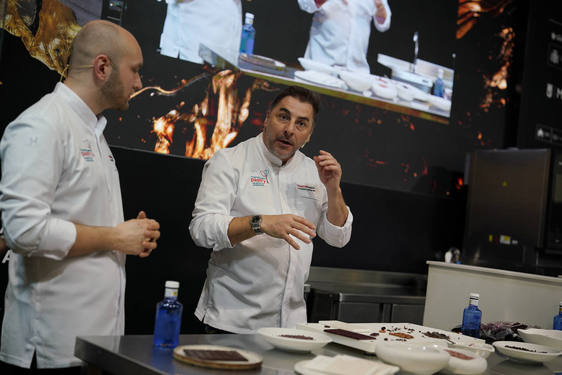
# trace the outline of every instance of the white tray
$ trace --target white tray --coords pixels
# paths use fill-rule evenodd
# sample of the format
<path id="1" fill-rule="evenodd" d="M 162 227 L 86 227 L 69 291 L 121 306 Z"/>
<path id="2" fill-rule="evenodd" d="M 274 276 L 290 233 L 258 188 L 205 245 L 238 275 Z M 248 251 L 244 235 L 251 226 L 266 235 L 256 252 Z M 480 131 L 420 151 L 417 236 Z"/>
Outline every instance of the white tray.
<path id="1" fill-rule="evenodd" d="M 325 333 L 336 343 L 364 351 L 370 354 L 376 354 L 376 346 L 378 342 L 386 341 L 390 342 L 395 341 L 404 341 L 416 343 L 433 343 L 445 346 L 457 344 L 467 345 L 473 343 L 485 343 L 484 340 L 448 331 L 409 323 L 347 323 L 339 321 L 321 321 L 317 323 L 306 323 L 298 324 L 296 328 L 312 331 Z M 366 335 L 377 332 L 379 334 L 371 340 L 359 340 L 324 331 L 327 329 L 342 329 Z M 423 334 L 425 332 L 435 332 L 449 336 L 449 340 L 428 337 Z M 412 338 L 404 339 L 390 334 L 392 333 L 404 333 L 413 336 Z"/>

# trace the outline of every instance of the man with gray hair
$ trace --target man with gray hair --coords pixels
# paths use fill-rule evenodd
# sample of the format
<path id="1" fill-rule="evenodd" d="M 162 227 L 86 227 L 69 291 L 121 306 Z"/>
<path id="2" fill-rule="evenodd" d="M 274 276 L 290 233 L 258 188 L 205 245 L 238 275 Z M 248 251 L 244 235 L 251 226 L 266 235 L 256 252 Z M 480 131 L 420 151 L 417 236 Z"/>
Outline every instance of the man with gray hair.
<path id="1" fill-rule="evenodd" d="M 127 254 L 145 257 L 153 250 L 160 235 L 158 222 L 147 218 L 142 210 L 135 219 L 124 221 L 118 173 L 112 153 L 103 135 L 106 120 L 100 113 L 107 109 L 127 110 L 129 97 L 142 87 L 139 72 L 143 62 L 141 50 L 135 38 L 123 28 L 109 22 L 97 20 L 86 24 L 73 41 L 68 77 L 64 83 L 58 83 L 52 93 L 46 95 L 8 125 L 0 143 L 2 178 L 0 182 L 0 207 L 7 245 L 14 251 L 10 258 L 0 353 L 0 373 L 79 373 L 81 362 L 73 356 L 76 335 L 123 335 L 124 329 L 125 258 Z"/>

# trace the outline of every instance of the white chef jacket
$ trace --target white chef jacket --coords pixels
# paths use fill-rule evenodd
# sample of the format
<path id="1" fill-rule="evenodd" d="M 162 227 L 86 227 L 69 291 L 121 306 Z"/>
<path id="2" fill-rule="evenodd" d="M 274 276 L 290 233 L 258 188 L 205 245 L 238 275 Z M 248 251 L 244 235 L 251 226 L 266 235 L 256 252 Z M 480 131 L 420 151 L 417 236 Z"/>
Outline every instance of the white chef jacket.
<path id="1" fill-rule="evenodd" d="M 370 71 L 366 56 L 368 48 L 372 20 L 377 30 L 382 32 L 388 30 L 390 26 L 391 13 L 387 0 L 382 0 L 387 13 L 384 23 L 379 24 L 375 18 L 377 10 L 373 0 L 349 0 L 347 5 L 341 0 L 327 0 L 321 7 L 317 7 L 314 0 L 298 0 L 300 8 L 308 13 L 314 13 L 309 40 L 305 53 L 305 58 L 331 65 L 346 67 L 353 71 L 363 72 L 368 74 Z"/>
<path id="2" fill-rule="evenodd" d="M 241 39 L 242 21 L 242 8 L 240 0 L 167 0 L 167 11 L 160 42 L 161 54 L 198 63 L 204 63 L 199 54 L 199 44 L 202 43 L 218 54 L 232 63 L 237 64 L 238 60 Z"/>
<path id="3" fill-rule="evenodd" d="M 10 257 L 8 286 L 5 295 L 5 309 L 2 330 L 0 360 L 21 367 L 29 367 L 35 350 L 38 368 L 55 368 L 81 365 L 81 361 L 73 356 L 76 335 L 123 335 L 124 328 L 125 254 L 114 251 L 94 253 L 84 256 L 64 258 L 76 240 L 76 230 L 73 222 L 93 226 L 114 226 L 124 221 L 118 173 L 113 156 L 102 133 L 106 124 L 105 117 L 97 118 L 88 106 L 66 85 L 58 83 L 53 91 L 25 111 L 7 126 L 0 144 L 0 155 L 2 162 L 2 178 L 0 184 L 0 206 L 6 242 L 14 252 Z"/>
<path id="4" fill-rule="evenodd" d="M 205 165 L 190 227 L 191 236 L 197 245 L 213 249 L 207 270 L 207 278 L 195 314 L 203 322 L 219 329 L 237 333 L 251 333 L 261 327 L 293 327 L 298 323 L 306 322 L 306 310 L 303 292 L 311 261 L 313 246 L 295 238 L 301 250 L 294 250 L 285 240 L 274 238 L 265 234 L 258 235 L 232 246 L 228 238 L 227 229 L 232 218 L 258 214 L 266 215 L 293 214 L 304 217 L 316 225 L 318 235 L 332 246 L 343 247 L 351 237 L 352 216 L 350 211 L 343 227 L 334 226 L 326 218 L 327 204 L 327 192 L 320 180 L 314 161 L 298 151 L 285 165 L 267 149 L 261 134 L 232 148 L 219 150 Z"/>

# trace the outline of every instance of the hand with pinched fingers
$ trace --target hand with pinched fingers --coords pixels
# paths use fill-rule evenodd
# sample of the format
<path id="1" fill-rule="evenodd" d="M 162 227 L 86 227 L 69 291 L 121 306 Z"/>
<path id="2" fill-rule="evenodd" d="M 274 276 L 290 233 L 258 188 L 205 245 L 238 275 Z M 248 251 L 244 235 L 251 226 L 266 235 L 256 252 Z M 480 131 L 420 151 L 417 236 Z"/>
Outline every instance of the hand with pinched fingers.
<path id="1" fill-rule="evenodd" d="M 387 17 L 387 12 L 382 1 L 383 0 L 374 0 L 374 3 L 376 7 L 376 18 L 378 23 L 384 23 Z"/>
<path id="2" fill-rule="evenodd" d="M 328 192 L 334 191 L 339 189 L 342 173 L 341 165 L 338 162 L 331 154 L 325 151 L 320 150 L 319 155 L 313 157 L 317 168 L 321 182 L 324 184 Z"/>
<path id="3" fill-rule="evenodd" d="M 311 242 L 311 238 L 316 237 L 315 229 L 315 225 L 305 218 L 296 215 L 288 214 L 281 215 L 263 215 L 262 217 L 261 230 L 272 237 L 284 239 L 287 243 L 295 249 L 299 251 L 300 247 L 298 244 L 291 236 L 295 237 L 307 244 Z"/>

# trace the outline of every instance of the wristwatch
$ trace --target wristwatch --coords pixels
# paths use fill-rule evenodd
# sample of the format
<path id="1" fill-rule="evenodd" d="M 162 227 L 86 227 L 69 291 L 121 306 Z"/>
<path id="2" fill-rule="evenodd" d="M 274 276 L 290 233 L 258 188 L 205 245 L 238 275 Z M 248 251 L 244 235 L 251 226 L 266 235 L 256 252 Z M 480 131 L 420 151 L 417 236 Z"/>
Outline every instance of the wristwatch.
<path id="1" fill-rule="evenodd" d="M 261 215 L 255 215 L 250 218 L 250 225 L 252 229 L 256 234 L 260 234 L 263 233 L 261 229 L 261 223 L 262 219 Z"/>

